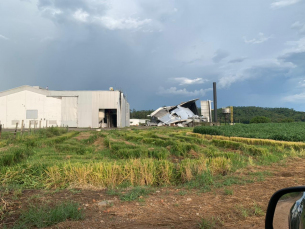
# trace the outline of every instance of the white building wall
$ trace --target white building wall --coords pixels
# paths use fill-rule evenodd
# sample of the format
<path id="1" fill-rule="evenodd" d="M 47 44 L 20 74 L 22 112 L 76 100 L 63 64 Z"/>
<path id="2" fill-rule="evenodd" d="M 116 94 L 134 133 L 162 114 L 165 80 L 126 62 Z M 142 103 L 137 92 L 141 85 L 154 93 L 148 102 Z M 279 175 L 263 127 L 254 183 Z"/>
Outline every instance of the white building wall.
<path id="1" fill-rule="evenodd" d="M 90 91 L 49 91 L 49 96 L 66 97 L 78 97 L 77 102 L 77 127 L 93 127 L 92 124 L 92 92 Z"/>
<path id="2" fill-rule="evenodd" d="M 78 127 L 78 97 L 62 97 L 62 101 L 61 110 L 62 108 L 61 116 L 61 120 L 63 125 L 65 126 L 74 127 Z"/>
<path id="3" fill-rule="evenodd" d="M 4 97 L 0 97 L 0 124 L 4 125 L 5 128 L 6 126 L 7 121 L 6 117 L 7 119 L 6 110 L 6 106 L 7 102 L 6 104 L 7 97 L 5 95 Z"/>
<path id="4" fill-rule="evenodd" d="M 148 119 L 130 119 L 130 125 L 133 126 L 139 126 L 141 124 L 145 124 L 147 120 L 148 121 L 150 120 Z"/>
<path id="5" fill-rule="evenodd" d="M 130 125 L 130 108 L 129 103 L 126 102 L 126 111 L 125 115 L 126 119 L 126 126 L 129 127 Z"/>
<path id="6" fill-rule="evenodd" d="M 21 120 L 25 119 L 26 115 L 26 108 L 27 110 L 26 103 L 26 91 L 24 91 L 16 93 L 6 96 L 7 100 L 6 111 L 7 120 L 5 126 L 7 128 L 12 128 L 16 126 L 15 123 L 12 122 L 15 121 L 19 122 L 19 128 L 21 124 Z"/>
<path id="7" fill-rule="evenodd" d="M 29 127 L 30 120 L 36 120 L 38 126 L 40 120 L 42 126 L 45 126 L 46 120 L 52 119 L 56 121 L 60 125 L 61 118 L 59 114 L 61 111 L 60 107 L 62 101 L 55 98 L 49 98 L 44 95 L 30 91 L 25 90 L 18 92 L 0 97 L 1 105 L 0 109 L 1 117 L 0 116 L 1 123 L 5 125 L 5 128 L 13 128 L 16 126 L 16 122 L 19 122 L 18 127 L 20 127 L 23 119 L 25 127 Z M 38 117 L 34 119 L 27 119 L 26 114 L 26 110 L 37 110 Z"/>
<path id="8" fill-rule="evenodd" d="M 42 118 L 42 124 L 41 122 L 42 127 L 46 127 L 47 124 L 48 126 L 48 127 L 57 125 L 60 126 L 62 125 L 61 118 L 61 105 L 62 101 L 60 98 L 46 97 L 46 99 L 44 105 L 44 114 Z M 56 122 L 56 124 L 52 124 L 55 120 Z"/>
<path id="9" fill-rule="evenodd" d="M 120 115 L 121 123 L 120 127 L 125 127 L 126 125 L 126 101 L 124 96 L 122 92 L 121 94 L 121 110 Z"/>

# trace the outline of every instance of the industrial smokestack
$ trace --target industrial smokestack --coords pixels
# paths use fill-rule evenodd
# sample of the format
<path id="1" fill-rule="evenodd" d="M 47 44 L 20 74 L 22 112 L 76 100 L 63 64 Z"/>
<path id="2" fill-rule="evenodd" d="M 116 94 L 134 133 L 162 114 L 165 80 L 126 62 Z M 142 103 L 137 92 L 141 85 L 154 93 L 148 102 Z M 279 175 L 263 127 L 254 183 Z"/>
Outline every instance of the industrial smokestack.
<path id="1" fill-rule="evenodd" d="M 213 82 L 213 94 L 214 108 L 214 122 L 217 122 L 217 95 L 216 86 L 216 82 Z"/>

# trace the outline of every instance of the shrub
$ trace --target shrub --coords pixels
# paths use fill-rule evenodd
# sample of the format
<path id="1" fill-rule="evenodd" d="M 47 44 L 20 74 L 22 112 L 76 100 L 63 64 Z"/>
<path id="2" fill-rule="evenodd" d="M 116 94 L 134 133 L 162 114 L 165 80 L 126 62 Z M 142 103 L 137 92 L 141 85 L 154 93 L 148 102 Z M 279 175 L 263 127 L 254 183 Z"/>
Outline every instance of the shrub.
<path id="1" fill-rule="evenodd" d="M 64 134 L 60 136 L 52 137 L 39 142 L 41 144 L 43 144 L 51 146 L 65 141 L 66 140 L 67 140 L 77 135 L 80 132 L 73 132 L 75 131 Z"/>
<path id="2" fill-rule="evenodd" d="M 8 150 L 7 150 L 3 156 L 1 157 L 0 158 L 0 166 L 11 166 L 17 164 L 25 159 L 32 154 L 33 151 L 27 148 L 12 148 Z"/>
<path id="3" fill-rule="evenodd" d="M 99 136 L 98 134 L 94 134 L 89 137 L 89 138 L 81 140 L 84 144 L 91 144 L 95 142 Z"/>
<path id="4" fill-rule="evenodd" d="M 211 170 L 213 174 L 217 174 L 226 175 L 231 169 L 232 165 L 231 160 L 224 157 L 217 157 L 215 158 L 210 158 L 209 161 L 208 165 L 210 170 Z"/>
<path id="5" fill-rule="evenodd" d="M 290 118 L 286 118 L 279 121 L 282 123 L 290 123 L 294 122 L 294 119 Z"/>
<path id="6" fill-rule="evenodd" d="M 52 207 L 46 205 L 40 206 L 32 206 L 28 209 L 22 213 L 14 228 L 30 228 L 34 227 L 41 228 L 47 227 L 67 220 L 67 219 L 78 220 L 83 218 L 83 211 L 80 207 L 78 203 L 70 202 L 65 202 L 67 203 L 62 203 Z"/>
<path id="7" fill-rule="evenodd" d="M 223 132 L 220 130 L 216 128 L 218 127 L 212 127 L 202 126 L 198 126 L 194 128 L 194 133 L 206 134 L 211 135 L 223 135 Z"/>
<path id="8" fill-rule="evenodd" d="M 262 116 L 257 116 L 253 118 L 250 120 L 250 123 L 267 123 L 271 122 L 270 118 L 269 118 Z"/>

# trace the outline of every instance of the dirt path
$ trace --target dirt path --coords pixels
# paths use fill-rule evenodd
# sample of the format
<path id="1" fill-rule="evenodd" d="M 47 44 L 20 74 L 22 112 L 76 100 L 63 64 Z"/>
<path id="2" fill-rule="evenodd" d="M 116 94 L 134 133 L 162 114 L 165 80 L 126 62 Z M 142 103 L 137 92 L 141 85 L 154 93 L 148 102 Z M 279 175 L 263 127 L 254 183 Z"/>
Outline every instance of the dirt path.
<path id="1" fill-rule="evenodd" d="M 73 200 L 83 204 L 85 211 L 85 219 L 82 221 L 69 221 L 60 223 L 50 228 L 119 228 L 200 228 L 199 224 L 204 219 L 215 224 L 215 228 L 264 228 L 264 214 L 266 210 L 269 199 L 273 193 L 279 189 L 291 186 L 305 185 L 305 171 L 304 169 L 305 159 L 289 159 L 287 162 L 265 167 L 258 167 L 246 169 L 237 172 L 238 176 L 243 177 L 252 172 L 268 171 L 274 175 L 267 176 L 263 181 L 241 185 L 235 185 L 219 188 L 209 192 L 203 193 L 196 190 L 185 190 L 170 188 L 160 188 L 143 201 L 123 202 L 116 200 L 114 196 L 108 196 L 104 190 L 82 190 L 78 193 L 73 193 L 69 191 L 65 190 L 49 195 L 43 195 L 43 198 L 53 202 L 67 200 Z M 106 209 L 99 209 L 97 203 L 104 200 L 111 200 L 115 200 L 114 205 Z M 34 191 L 30 194 L 25 192 L 20 200 L 23 204 L 22 208 L 28 204 L 26 201 L 32 195 L 42 191 Z M 231 190 L 231 194 L 226 193 L 225 189 Z M 288 225 L 283 221 L 284 225 Z"/>
<path id="2" fill-rule="evenodd" d="M 88 139 L 91 135 L 91 132 L 82 132 L 75 137 L 74 138 L 78 140 Z"/>
<path id="3" fill-rule="evenodd" d="M 274 217 L 273 224 L 274 228 L 279 229 L 287 229 L 289 228 L 288 223 L 288 218 L 290 211 L 291 208 L 295 202 L 297 200 L 302 196 L 300 195 L 299 197 L 288 199 L 281 201 L 279 201 L 276 207 Z"/>

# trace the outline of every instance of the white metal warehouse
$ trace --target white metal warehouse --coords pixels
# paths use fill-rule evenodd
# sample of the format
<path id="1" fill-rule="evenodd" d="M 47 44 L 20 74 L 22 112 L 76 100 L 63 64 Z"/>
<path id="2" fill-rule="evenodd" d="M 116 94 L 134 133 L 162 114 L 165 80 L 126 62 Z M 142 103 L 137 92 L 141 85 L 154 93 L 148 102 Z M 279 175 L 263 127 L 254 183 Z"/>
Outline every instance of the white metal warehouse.
<path id="1" fill-rule="evenodd" d="M 122 92 L 110 90 L 108 91 L 54 91 L 41 88 L 37 86 L 22 86 L 4 92 L 0 92 L 0 123 L 6 128 L 14 128 L 18 122 L 19 128 L 23 119 L 26 129 L 30 125 L 40 127 L 50 126 L 63 126 L 86 128 L 122 127 L 129 126 L 130 111 L 128 103 L 125 96 Z"/>

